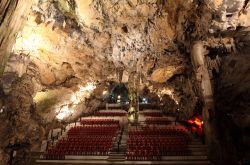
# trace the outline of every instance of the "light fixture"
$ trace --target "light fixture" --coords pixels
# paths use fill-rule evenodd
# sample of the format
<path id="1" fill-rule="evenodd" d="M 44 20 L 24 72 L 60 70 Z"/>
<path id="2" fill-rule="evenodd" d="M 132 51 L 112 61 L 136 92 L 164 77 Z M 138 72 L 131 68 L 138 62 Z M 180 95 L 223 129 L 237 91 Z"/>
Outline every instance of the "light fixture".
<path id="1" fill-rule="evenodd" d="M 143 103 L 147 104 L 148 102 L 146 98 L 144 98 L 142 99 L 142 103 Z"/>
<path id="2" fill-rule="evenodd" d="M 119 94 L 117 98 L 120 99 L 121 97 Z"/>

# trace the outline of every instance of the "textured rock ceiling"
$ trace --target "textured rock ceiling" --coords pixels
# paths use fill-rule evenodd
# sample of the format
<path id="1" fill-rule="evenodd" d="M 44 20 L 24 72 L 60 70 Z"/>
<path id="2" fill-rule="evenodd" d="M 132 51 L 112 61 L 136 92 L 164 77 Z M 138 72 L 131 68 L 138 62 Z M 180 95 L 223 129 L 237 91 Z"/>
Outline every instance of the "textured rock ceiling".
<path id="1" fill-rule="evenodd" d="M 154 83 L 163 83 L 176 74 L 181 74 L 188 69 L 188 57 L 180 53 L 174 41 L 183 31 L 176 29 L 177 25 L 171 22 L 167 9 L 163 9 L 166 2 L 150 1 L 145 2 L 137 1 L 97 1 L 93 0 L 83 1 L 66 1 L 60 0 L 55 2 L 49 1 L 35 1 L 29 14 L 22 30 L 18 33 L 16 41 L 12 49 L 12 53 L 5 68 L 4 75 L 4 88 L 7 93 L 11 91 L 11 84 L 16 78 L 21 77 L 26 74 L 32 78 L 34 89 L 33 97 L 35 98 L 36 93 L 43 90 L 47 90 L 44 95 L 61 103 L 57 103 L 56 109 L 60 109 L 63 104 L 68 104 L 66 95 L 74 95 L 81 87 L 85 87 L 89 83 L 96 84 L 107 81 L 118 81 L 118 72 L 123 73 L 123 82 L 127 82 L 129 73 L 135 72 L 139 72 L 143 82 Z M 58 94 L 65 92 L 65 98 L 57 99 L 55 95 L 51 98 L 49 90 L 58 91 Z M 185 7 L 188 12 L 194 4 L 189 0 Z M 168 4 L 173 6 L 176 8 L 175 4 Z M 36 100 L 38 106 L 41 104 Z"/>
<path id="2" fill-rule="evenodd" d="M 124 1 L 105 1 L 101 2 L 97 1 L 77 1 L 73 4 L 62 1 L 55 3 L 41 1 L 37 4 L 33 5 L 33 9 L 23 30 L 19 33 L 17 41 L 13 48 L 15 55 L 22 53 L 29 56 L 29 61 L 35 64 L 39 71 L 42 84 L 47 85 L 63 82 L 69 76 L 73 75 L 83 81 L 90 81 L 89 78 L 93 81 L 105 79 L 112 74 L 116 68 L 123 68 L 129 72 L 140 69 L 147 80 L 152 80 L 157 81 L 154 75 L 166 69 L 170 76 L 165 74 L 159 81 L 163 82 L 170 78 L 173 74 L 182 72 L 185 68 L 180 66 L 181 62 L 185 66 L 186 58 L 178 52 L 173 40 L 176 33 L 173 29 L 168 20 L 168 15 L 166 11 L 159 11 L 159 7 L 155 1 L 143 3 Z M 20 77 L 27 69 L 28 64 L 20 70 L 16 67 L 5 70 L 7 71 L 18 70 Z M 151 75 L 156 70 L 158 72 Z M 73 7 L 78 6 L 78 8 Z"/>
<path id="3" fill-rule="evenodd" d="M 12 49 L 12 53 L 4 70 L 3 83 L 5 93 L 11 92 L 11 82 L 15 82 L 19 78 L 26 74 L 31 78 L 33 91 L 32 96 L 38 105 L 44 106 L 41 102 L 47 104 L 57 104 L 52 106 L 45 106 L 45 108 L 52 109 L 56 112 L 66 105 L 73 104 L 72 97 L 90 84 L 98 85 L 110 81 L 118 81 L 119 74 L 122 75 L 122 81 L 126 83 L 130 74 L 136 72 L 140 75 L 140 79 L 145 84 L 139 89 L 144 89 L 144 86 L 155 86 L 161 91 L 165 91 L 166 85 L 157 85 L 160 83 L 165 83 L 170 79 L 176 75 L 186 75 L 191 73 L 192 69 L 189 56 L 189 47 L 192 40 L 206 38 L 209 31 L 213 33 L 230 29 L 234 29 L 238 26 L 247 26 L 249 15 L 249 3 L 245 5 L 244 1 L 236 0 L 233 5 L 228 1 L 214 1 L 208 0 L 203 4 L 190 0 L 163 1 L 159 0 L 149 0 L 145 1 L 133 0 L 106 0 L 102 1 L 94 0 L 61 0 L 53 1 L 37 0 L 33 1 L 32 8 L 27 17 L 22 30 L 18 32 L 16 41 Z M 179 101 L 184 90 L 169 84 L 167 87 L 173 89 Z M 190 88 L 184 92 L 189 96 L 193 89 Z M 42 91 L 43 101 L 37 99 L 40 95 Z M 190 78 L 183 81 L 187 84 L 191 82 Z M 86 98 L 91 97 L 83 93 L 81 97 Z M 57 101 L 46 103 L 49 98 Z M 60 99 L 57 99 L 63 92 L 65 96 Z M 38 112 L 46 112 L 50 115 L 50 111 L 42 110 Z M 194 93 L 191 100 L 196 100 Z M 82 105 L 75 109 L 83 109 Z"/>

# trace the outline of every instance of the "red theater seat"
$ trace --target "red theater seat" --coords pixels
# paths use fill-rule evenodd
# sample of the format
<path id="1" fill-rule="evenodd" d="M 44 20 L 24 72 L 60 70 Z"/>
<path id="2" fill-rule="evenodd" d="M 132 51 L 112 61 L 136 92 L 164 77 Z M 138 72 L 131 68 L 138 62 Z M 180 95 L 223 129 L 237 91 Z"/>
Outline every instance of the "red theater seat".
<path id="1" fill-rule="evenodd" d="M 128 147 L 127 156 L 127 160 L 160 160 L 161 156 L 168 155 L 187 155 L 188 153 L 187 146 L 189 138 L 185 129 L 177 127 L 150 128 L 148 126 L 147 128 L 131 129 L 129 131 L 129 138 L 127 142 Z"/>
<path id="2" fill-rule="evenodd" d="M 107 155 L 110 150 L 112 146 L 112 144 L 116 137 L 117 133 L 119 129 L 119 121 L 117 124 L 117 121 L 114 125 L 114 123 L 106 125 L 91 125 L 77 126 L 73 127 L 68 131 L 68 135 L 67 137 L 60 140 L 57 144 L 52 147 L 44 154 L 44 158 L 47 159 L 65 159 L 65 155 Z"/>

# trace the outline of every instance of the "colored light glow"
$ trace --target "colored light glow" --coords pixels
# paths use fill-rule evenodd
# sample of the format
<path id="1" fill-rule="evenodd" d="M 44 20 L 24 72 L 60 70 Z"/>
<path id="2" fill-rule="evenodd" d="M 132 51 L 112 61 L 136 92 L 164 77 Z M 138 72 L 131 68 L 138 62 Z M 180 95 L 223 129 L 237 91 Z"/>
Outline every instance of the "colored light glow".
<path id="1" fill-rule="evenodd" d="M 203 123 L 203 121 L 201 121 L 200 117 L 196 117 L 193 119 L 188 120 L 186 121 L 190 124 L 194 124 L 198 126 L 198 127 L 202 127 Z"/>
<path id="2" fill-rule="evenodd" d="M 202 120 L 201 122 L 200 118 L 196 117 L 194 120 L 194 122 L 197 126 L 201 127 L 202 125 Z"/>

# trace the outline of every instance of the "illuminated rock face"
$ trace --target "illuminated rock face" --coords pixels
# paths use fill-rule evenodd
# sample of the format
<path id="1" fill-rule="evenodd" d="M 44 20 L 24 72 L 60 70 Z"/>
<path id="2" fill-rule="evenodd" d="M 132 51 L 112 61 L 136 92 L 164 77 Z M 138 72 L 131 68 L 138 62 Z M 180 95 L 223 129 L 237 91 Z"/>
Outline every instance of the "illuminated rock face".
<path id="1" fill-rule="evenodd" d="M 247 4 L 248 1 L 242 0 L 236 0 L 232 1 L 228 0 L 207 0 L 207 2 L 210 6 L 211 8 L 215 10 L 215 13 L 217 17 L 213 22 L 213 26 L 218 30 L 222 30 L 222 31 L 230 29 L 233 30 L 235 30 L 237 26 L 249 26 L 249 19 L 250 17 L 249 12 L 250 8 L 249 7 L 249 3 Z"/>
<path id="2" fill-rule="evenodd" d="M 58 87 L 58 93 L 64 92 L 64 88 L 68 88 L 68 93 L 75 93 L 77 89 L 89 83 L 93 83 L 107 81 L 117 81 L 116 76 L 117 68 L 122 68 L 123 72 L 129 74 L 135 71 L 140 72 L 141 78 L 145 82 L 163 83 L 176 74 L 182 74 L 188 68 L 187 64 L 188 58 L 183 54 L 181 54 L 174 42 L 176 31 L 167 10 L 162 8 L 167 4 L 162 4 L 155 1 L 145 2 L 134 1 L 130 3 L 126 1 L 117 1 L 117 3 L 110 1 L 76 1 L 71 3 L 61 0 L 53 3 L 46 1 L 34 1 L 33 4 L 23 28 L 17 35 L 16 41 L 12 48 L 12 52 L 4 71 L 4 80 L 8 80 L 7 84 L 11 81 L 15 81 L 15 78 L 8 79 L 12 73 L 21 78 L 26 72 L 32 79 L 34 89 L 33 98 L 39 91 L 49 88 Z M 53 102 L 53 114 L 57 113 L 60 103 Z M 188 8 L 192 6 L 192 2 L 187 2 Z M 5 91 L 10 90 L 7 85 Z"/>

